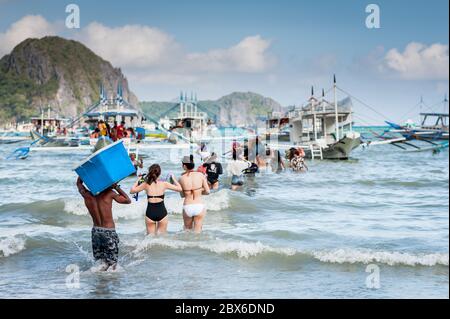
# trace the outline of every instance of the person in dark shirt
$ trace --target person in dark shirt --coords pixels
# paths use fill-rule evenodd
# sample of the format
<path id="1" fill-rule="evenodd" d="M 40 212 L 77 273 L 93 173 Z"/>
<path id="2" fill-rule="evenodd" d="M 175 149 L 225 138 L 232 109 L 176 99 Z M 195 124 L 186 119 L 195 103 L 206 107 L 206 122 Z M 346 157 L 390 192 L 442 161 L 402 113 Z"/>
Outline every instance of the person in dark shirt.
<path id="1" fill-rule="evenodd" d="M 211 155 L 206 161 L 203 165 L 206 169 L 207 180 L 209 185 L 211 189 L 217 190 L 219 187 L 219 176 L 223 174 L 223 170 L 222 165 L 218 162 L 217 161 L 217 155 L 213 152 Z"/>

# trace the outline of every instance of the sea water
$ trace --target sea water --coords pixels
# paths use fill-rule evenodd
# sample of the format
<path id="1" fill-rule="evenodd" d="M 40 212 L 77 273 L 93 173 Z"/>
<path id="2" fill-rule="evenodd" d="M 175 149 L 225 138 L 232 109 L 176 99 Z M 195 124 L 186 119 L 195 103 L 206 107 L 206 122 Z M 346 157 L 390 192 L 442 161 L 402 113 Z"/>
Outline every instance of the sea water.
<path id="1" fill-rule="evenodd" d="M 120 241 L 120 268 L 114 272 L 99 272 L 92 258 L 91 241 L 91 222 L 75 184 L 76 176 L 72 170 L 77 163 L 89 155 L 89 151 L 31 152 L 27 160 L 3 160 L 17 145 L 1 145 L 0 153 L 0 298 L 449 298 L 449 152 L 407 153 L 389 145 L 356 150 L 349 161 L 308 161 L 309 171 L 300 175 L 287 171 L 280 174 L 265 172 L 247 180 L 243 190 L 235 193 L 229 190 L 230 176 L 223 176 L 221 189 L 206 198 L 208 212 L 201 236 L 183 232 L 182 200 L 178 194 L 167 193 L 166 204 L 169 213 L 169 231 L 166 236 L 154 238 L 145 235 L 144 217 L 146 205 L 144 194 L 130 205 L 114 205 L 114 214 Z M 170 172 L 180 176 L 182 164 L 177 161 L 187 151 L 163 150 L 141 150 L 147 157 L 143 165 L 161 164 L 164 177 Z M 135 179 L 129 177 L 120 184 L 128 192 Z"/>

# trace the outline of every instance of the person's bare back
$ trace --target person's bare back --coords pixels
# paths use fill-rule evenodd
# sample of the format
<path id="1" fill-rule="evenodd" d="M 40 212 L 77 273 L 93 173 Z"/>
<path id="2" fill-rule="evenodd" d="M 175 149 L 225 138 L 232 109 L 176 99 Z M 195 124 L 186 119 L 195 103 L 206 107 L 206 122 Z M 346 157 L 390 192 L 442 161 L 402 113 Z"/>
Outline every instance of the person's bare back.
<path id="1" fill-rule="evenodd" d="M 202 203 L 202 195 L 206 189 L 209 194 L 209 188 L 207 184 L 205 176 L 201 173 L 197 172 L 189 172 L 182 175 L 180 179 L 180 183 L 184 192 L 182 194 L 185 199 L 184 204 Z"/>
<path id="2" fill-rule="evenodd" d="M 193 159 L 193 155 L 183 157 L 182 162 L 183 168 L 185 172 L 180 179 L 180 183 L 183 190 L 181 194 L 184 197 L 183 214 L 184 225 L 186 230 L 194 229 L 195 233 L 200 233 L 202 229 L 203 221 L 206 214 L 206 207 L 202 199 L 202 195 L 207 195 L 211 192 L 205 175 L 199 172 L 194 172 L 195 164 Z"/>
<path id="3" fill-rule="evenodd" d="M 83 184 L 81 178 L 77 178 L 77 187 L 79 192 L 83 198 L 84 200 L 85 205 L 93 221 L 94 226 L 99 227 L 101 227 L 102 223 L 101 215 L 100 214 L 97 203 L 97 198 L 90 193 Z"/>
<path id="4" fill-rule="evenodd" d="M 113 200 L 120 204 L 130 204 L 131 200 L 128 196 L 118 185 L 113 188 L 111 188 L 101 193 L 97 197 L 97 204 L 99 213 L 101 220 L 101 227 L 106 228 L 115 228 L 115 225 L 112 212 L 112 208 Z"/>
<path id="5" fill-rule="evenodd" d="M 83 197 L 87 208 L 92 218 L 94 225 L 92 229 L 92 246 L 94 258 L 97 261 L 102 261 L 105 265 L 104 270 L 111 268 L 115 269 L 118 260 L 119 248 L 119 238 L 115 230 L 115 226 L 112 211 L 113 200 L 121 204 L 130 204 L 131 200 L 125 192 L 117 185 L 115 185 L 96 196 L 93 196 L 84 186 L 82 180 L 78 177 L 77 184 L 78 190 Z"/>

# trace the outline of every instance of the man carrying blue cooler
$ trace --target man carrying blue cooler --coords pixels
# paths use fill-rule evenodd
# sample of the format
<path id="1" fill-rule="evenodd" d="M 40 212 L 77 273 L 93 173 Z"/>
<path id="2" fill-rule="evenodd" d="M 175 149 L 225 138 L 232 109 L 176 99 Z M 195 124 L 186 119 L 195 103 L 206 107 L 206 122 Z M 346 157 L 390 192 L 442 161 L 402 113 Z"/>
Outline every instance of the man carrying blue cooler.
<path id="1" fill-rule="evenodd" d="M 125 192 L 116 184 L 107 189 L 96 196 L 93 196 L 89 190 L 84 186 L 81 178 L 78 178 L 77 183 L 78 190 L 84 199 L 85 204 L 93 220 L 92 237 L 93 256 L 96 261 L 102 261 L 105 266 L 104 270 L 115 269 L 118 261 L 119 247 L 119 238 L 116 232 L 112 212 L 112 208 L 113 200 L 120 204 L 130 204 L 131 200 Z"/>

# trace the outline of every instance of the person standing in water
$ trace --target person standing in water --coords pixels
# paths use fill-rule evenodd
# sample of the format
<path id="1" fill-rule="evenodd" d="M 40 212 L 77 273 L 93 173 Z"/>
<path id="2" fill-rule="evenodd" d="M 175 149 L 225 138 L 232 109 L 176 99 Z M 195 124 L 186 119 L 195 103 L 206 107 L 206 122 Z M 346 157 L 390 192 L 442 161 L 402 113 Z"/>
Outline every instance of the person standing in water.
<path id="1" fill-rule="evenodd" d="M 304 172 L 309 169 L 308 168 L 306 165 L 303 154 L 305 153 L 300 151 L 300 149 L 297 149 L 293 151 L 293 153 L 292 157 L 290 161 L 290 165 L 293 171 L 296 172 Z"/>
<path id="2" fill-rule="evenodd" d="M 286 167 L 282 156 L 280 151 L 278 150 L 276 150 L 273 155 L 272 161 L 271 162 L 272 170 L 273 172 L 280 173 L 284 171 Z"/>
<path id="3" fill-rule="evenodd" d="M 131 194 L 135 194 L 144 191 L 147 193 L 148 202 L 145 219 L 146 223 L 147 234 L 151 235 L 164 234 L 167 232 L 168 220 L 168 214 L 164 202 L 165 192 L 168 190 L 172 190 L 177 192 L 181 192 L 182 188 L 173 175 L 171 177 L 173 184 L 165 181 L 160 181 L 158 180 L 161 174 L 161 168 L 158 164 L 154 164 L 149 167 L 148 173 L 144 179 L 143 184 L 140 177 L 133 186 L 130 191 Z"/>
<path id="4" fill-rule="evenodd" d="M 81 178 L 77 178 L 77 187 L 93 220 L 92 237 L 92 244 L 93 254 L 95 261 L 103 261 L 105 271 L 110 269 L 115 270 L 118 260 L 119 248 L 118 246 L 120 241 L 117 233 L 115 229 L 115 225 L 112 212 L 113 200 L 120 204 L 130 204 L 131 200 L 125 192 L 116 184 L 96 196 L 92 195 L 83 184 Z"/>
<path id="5" fill-rule="evenodd" d="M 185 172 L 184 172 L 179 181 L 182 187 L 182 191 L 181 196 L 184 197 L 183 212 L 184 226 L 185 230 L 194 230 L 194 232 L 199 233 L 202 231 L 203 221 L 206 214 L 206 207 L 203 202 L 202 195 L 209 195 L 210 189 L 205 175 L 199 172 L 194 172 L 195 165 L 193 155 L 183 157 L 182 162 L 182 166 Z"/>
<path id="6" fill-rule="evenodd" d="M 211 189 L 217 190 L 219 187 L 219 178 L 223 173 L 223 169 L 221 164 L 217 160 L 217 155 L 213 152 L 203 165 L 203 167 L 205 167 L 207 179 L 209 185 Z"/>
<path id="7" fill-rule="evenodd" d="M 136 175 L 138 176 L 140 175 L 139 172 L 143 167 L 143 160 L 141 156 L 138 160 L 136 153 L 131 153 L 130 155 L 130 159 L 132 162 L 132 163 L 136 170 Z"/>
<path id="8" fill-rule="evenodd" d="M 249 168 L 253 165 L 249 162 L 245 160 L 239 159 L 237 156 L 237 154 L 233 154 L 233 160 L 228 164 L 227 169 L 228 174 L 232 176 L 231 183 L 231 188 L 234 192 L 235 191 L 241 188 L 244 184 L 244 171 Z"/>

